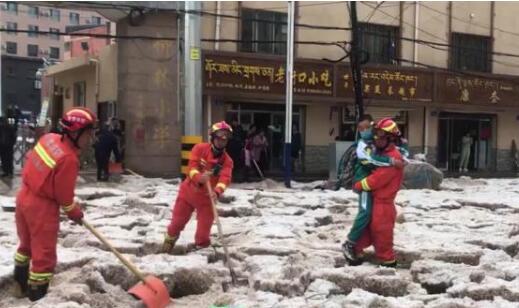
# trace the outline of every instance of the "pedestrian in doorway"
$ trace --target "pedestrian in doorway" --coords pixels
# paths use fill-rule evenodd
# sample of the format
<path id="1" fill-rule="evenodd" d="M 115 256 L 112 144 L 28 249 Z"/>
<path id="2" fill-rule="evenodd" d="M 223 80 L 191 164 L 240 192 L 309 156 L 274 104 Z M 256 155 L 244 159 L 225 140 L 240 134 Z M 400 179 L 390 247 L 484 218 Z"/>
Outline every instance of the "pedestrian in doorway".
<path id="1" fill-rule="evenodd" d="M 256 125 L 252 124 L 249 128 L 245 141 L 244 148 L 244 165 L 245 165 L 243 169 L 244 173 L 244 179 L 247 183 L 249 181 L 249 177 L 250 169 L 254 169 L 255 167 L 253 165 L 252 161 L 253 139 L 256 133 Z"/>
<path id="2" fill-rule="evenodd" d="M 2 168 L 2 177 L 9 177 L 13 176 L 14 170 L 14 146 L 16 142 L 16 129 L 14 125 L 9 124 L 8 119 L 4 117 L 0 117 L 0 157 Z"/>
<path id="3" fill-rule="evenodd" d="M 297 171 L 296 170 L 296 164 L 299 160 L 300 154 L 302 147 L 301 133 L 299 132 L 298 127 L 297 125 L 293 125 L 292 132 L 291 156 L 291 167 L 293 172 Z"/>
<path id="4" fill-rule="evenodd" d="M 253 161 L 258 169 L 258 174 L 260 178 L 266 169 L 268 162 L 268 142 L 266 138 L 265 134 L 263 130 L 259 130 L 259 132 L 255 135 L 253 139 L 252 150 L 252 157 Z"/>
<path id="5" fill-rule="evenodd" d="M 471 148 L 473 143 L 473 139 L 469 131 L 462 137 L 461 144 L 461 152 L 460 161 L 459 172 L 468 172 L 468 165 L 470 160 L 471 152 Z"/>
<path id="6" fill-rule="evenodd" d="M 120 163 L 121 159 L 117 139 L 113 132 L 109 130 L 108 126 L 104 125 L 97 134 L 97 139 L 94 145 L 95 152 L 95 156 L 97 168 L 97 181 L 108 181 L 110 176 L 109 171 L 109 166 L 111 154 L 113 153 L 115 157 L 116 162 Z"/>
<path id="7" fill-rule="evenodd" d="M 242 127 L 236 118 L 233 118 L 231 126 L 233 131 L 233 138 L 230 139 L 227 145 L 226 150 L 230 156 L 234 163 L 233 174 L 233 178 L 241 180 L 240 176 L 244 167 L 244 157 L 243 153 L 245 142 L 245 133 Z"/>

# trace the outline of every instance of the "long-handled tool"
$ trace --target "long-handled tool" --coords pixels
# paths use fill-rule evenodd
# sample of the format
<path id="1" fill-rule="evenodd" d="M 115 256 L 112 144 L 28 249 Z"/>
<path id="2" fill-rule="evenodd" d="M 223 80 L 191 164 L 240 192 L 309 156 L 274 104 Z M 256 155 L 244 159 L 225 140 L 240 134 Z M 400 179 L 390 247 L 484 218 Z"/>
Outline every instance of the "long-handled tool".
<path id="1" fill-rule="evenodd" d="M 254 165 L 260 176 L 263 181 L 264 177 L 264 176 L 256 161 L 257 160 L 251 159 Z"/>
<path id="2" fill-rule="evenodd" d="M 206 182 L 206 186 L 208 191 L 211 202 L 214 217 L 217 224 L 218 231 L 219 237 L 223 247 L 225 255 L 226 262 L 225 262 L 229 270 L 231 277 L 231 281 L 234 286 L 237 284 L 237 277 L 231 264 L 230 258 L 227 246 L 224 239 L 223 234 L 223 230 L 219 217 L 217 210 L 215 201 L 212 197 L 213 193 L 212 194 L 212 189 L 209 182 Z"/>
<path id="3" fill-rule="evenodd" d="M 83 225 L 95 236 L 112 251 L 121 262 L 134 274 L 143 282 L 132 287 L 128 292 L 143 301 L 148 308 L 165 308 L 170 302 L 169 292 L 163 281 L 156 277 L 151 275 L 145 276 L 136 268 L 136 266 L 127 259 L 120 253 L 92 226 L 84 220 L 82 220 Z"/>

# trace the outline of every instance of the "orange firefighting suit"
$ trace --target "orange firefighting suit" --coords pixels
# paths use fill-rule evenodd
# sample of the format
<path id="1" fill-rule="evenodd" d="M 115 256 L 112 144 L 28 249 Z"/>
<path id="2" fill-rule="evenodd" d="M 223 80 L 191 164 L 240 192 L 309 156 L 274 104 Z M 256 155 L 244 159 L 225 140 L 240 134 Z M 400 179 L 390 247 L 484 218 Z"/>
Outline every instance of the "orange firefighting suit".
<path id="1" fill-rule="evenodd" d="M 79 169 L 79 162 L 76 149 L 68 138 L 63 139 L 62 135 L 50 133 L 42 136 L 36 146 L 28 153 L 26 163 L 22 172 L 22 186 L 16 198 L 16 211 L 15 216 L 18 236 L 20 242 L 14 259 L 18 265 L 28 264 L 32 259 L 29 279 L 35 281 L 48 281 L 52 276 L 57 260 L 56 249 L 59 226 L 59 210 L 61 206 L 65 212 L 69 211 L 75 206 L 73 202 L 75 185 Z"/>
<path id="2" fill-rule="evenodd" d="M 188 222 L 194 210 L 196 210 L 197 216 L 197 227 L 195 237 L 195 245 L 201 247 L 206 247 L 210 245 L 210 232 L 214 218 L 210 198 L 206 186 L 199 183 L 199 179 L 204 172 L 220 169 L 219 173 L 215 176 L 211 176 L 210 180 L 210 184 L 217 196 L 222 194 L 231 181 L 233 162 L 229 155 L 225 152 L 219 157 L 214 157 L 211 143 L 202 143 L 194 146 L 192 150 L 188 165 L 187 175 L 186 179 L 182 182 L 177 198 L 172 211 L 172 218 L 167 231 L 169 237 L 178 237 L 180 233 Z"/>
<path id="3" fill-rule="evenodd" d="M 387 167 L 383 168 L 378 168 L 370 175 L 354 184 L 354 189 L 358 191 L 372 191 L 373 197 L 373 207 L 371 221 L 368 228 L 366 228 L 357 243 L 356 248 L 356 253 L 360 255 L 365 248 L 373 244 L 376 256 L 384 263 L 390 263 L 395 261 L 395 255 L 393 249 L 393 235 L 396 216 L 396 209 L 394 203 L 395 198 L 399 190 L 403 180 L 403 169 L 399 169 L 395 167 Z M 395 159 L 402 160 L 402 156 L 398 150 L 392 143 L 380 154 Z"/>

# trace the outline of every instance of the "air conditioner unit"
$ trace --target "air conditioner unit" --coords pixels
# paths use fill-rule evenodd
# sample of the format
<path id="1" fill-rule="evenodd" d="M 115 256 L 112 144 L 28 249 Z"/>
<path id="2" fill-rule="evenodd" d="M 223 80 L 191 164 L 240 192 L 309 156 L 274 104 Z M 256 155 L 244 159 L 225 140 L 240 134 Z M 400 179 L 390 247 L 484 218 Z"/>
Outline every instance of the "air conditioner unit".
<path id="1" fill-rule="evenodd" d="M 0 10 L 5 11 L 7 10 L 7 5 L 0 5 Z"/>
<path id="2" fill-rule="evenodd" d="M 87 23 L 85 24 L 90 24 L 90 20 L 87 19 L 85 22 Z"/>
<path id="3" fill-rule="evenodd" d="M 48 17 L 50 16 L 48 12 L 43 12 L 39 14 L 41 15 L 39 16 Z"/>
<path id="4" fill-rule="evenodd" d="M 6 45 L 4 44 L 2 44 L 0 48 L 3 52 L 4 51 L 6 50 Z"/>

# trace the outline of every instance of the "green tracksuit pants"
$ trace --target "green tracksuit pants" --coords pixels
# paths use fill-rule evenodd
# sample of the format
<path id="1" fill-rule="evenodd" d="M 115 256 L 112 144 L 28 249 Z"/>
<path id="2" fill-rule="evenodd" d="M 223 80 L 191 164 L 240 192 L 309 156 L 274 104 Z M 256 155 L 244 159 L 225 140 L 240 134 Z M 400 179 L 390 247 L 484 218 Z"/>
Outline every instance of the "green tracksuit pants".
<path id="1" fill-rule="evenodd" d="M 348 240 L 353 242 L 357 242 L 365 229 L 370 223 L 373 203 L 372 194 L 371 192 L 362 191 L 359 195 L 358 212 L 348 235 Z"/>

